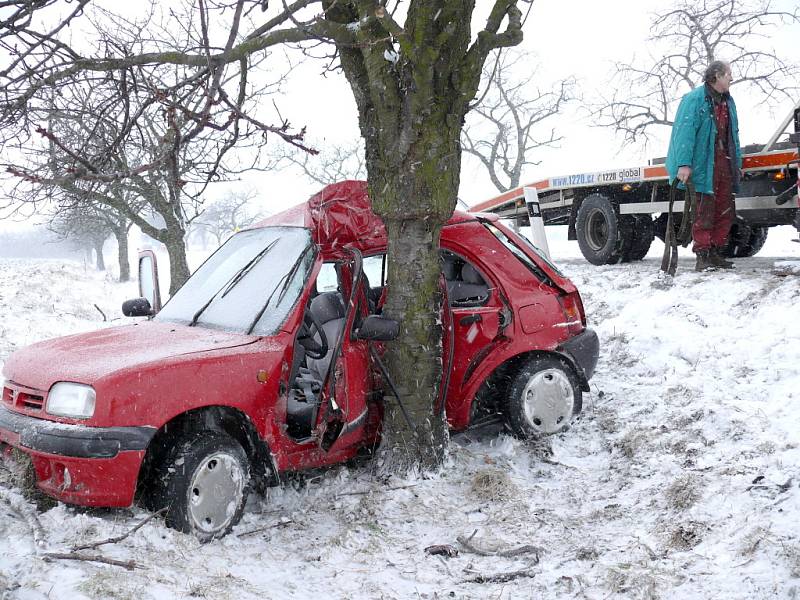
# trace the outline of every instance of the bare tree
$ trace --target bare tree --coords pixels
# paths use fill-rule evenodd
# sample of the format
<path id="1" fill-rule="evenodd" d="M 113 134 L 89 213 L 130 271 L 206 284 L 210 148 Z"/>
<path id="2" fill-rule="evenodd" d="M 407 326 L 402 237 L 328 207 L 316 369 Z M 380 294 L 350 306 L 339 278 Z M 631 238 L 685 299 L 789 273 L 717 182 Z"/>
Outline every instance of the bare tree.
<path id="1" fill-rule="evenodd" d="M 537 149 L 555 146 L 562 138 L 553 127 L 547 127 L 546 123 L 554 116 L 559 114 L 565 105 L 575 99 L 576 83 L 575 78 L 568 78 L 547 86 L 536 85 L 538 67 L 532 54 L 507 50 L 498 53 L 497 59 L 486 63 L 483 72 L 483 84 L 487 89 L 471 113 L 462 134 L 463 149 L 478 159 L 487 171 L 493 184 L 501 192 L 518 187 L 524 166 L 540 164 L 531 155 Z"/>
<path id="2" fill-rule="evenodd" d="M 2 99 L 0 124 L 3 128 L 6 170 L 19 179 L 13 197 L 15 201 L 36 202 L 53 198 L 48 190 L 62 190 L 74 198 L 108 206 L 132 219 L 146 234 L 165 244 L 170 257 L 170 292 L 174 292 L 190 274 L 185 254 L 185 230 L 200 211 L 207 186 L 247 170 L 266 166 L 258 150 L 266 144 L 266 133 L 303 148 L 302 133 L 291 133 L 288 121 L 270 126 L 259 119 L 262 96 L 275 90 L 280 79 L 263 72 L 256 86 L 247 76 L 265 57 L 241 52 L 222 61 L 210 60 L 211 52 L 230 52 L 236 43 L 245 2 L 238 2 L 226 29 L 217 26 L 216 13 L 230 8 L 230 3 L 198 1 L 197 7 L 187 6 L 183 14 L 176 8 L 163 15 L 154 2 L 142 17 L 132 21 L 96 8 L 82 21 L 92 34 L 87 58 L 54 34 L 32 30 L 30 20 L 19 25 L 15 37 L 0 37 L 0 44 L 13 58 L 0 73 Z M 156 229 L 140 215 L 143 206 L 162 216 L 164 226 Z M 124 187 L 126 195 L 108 194 L 111 185 Z M 29 63 L 37 65 L 32 78 Z M 131 205 L 124 198 L 136 198 Z"/>
<path id="3" fill-rule="evenodd" d="M 242 228 L 252 225 L 263 217 L 262 213 L 254 207 L 253 203 L 256 193 L 252 190 L 244 192 L 230 192 L 207 206 L 196 222 L 198 226 L 204 229 L 213 236 L 219 246 L 229 236 Z"/>
<path id="4" fill-rule="evenodd" d="M 768 104 L 787 98 L 795 99 L 800 86 L 796 84 L 800 71 L 792 57 L 781 57 L 768 45 L 769 35 L 779 25 L 800 24 L 800 13 L 798 7 L 791 11 L 774 10 L 774 0 L 710 0 L 699 2 L 692 0 L 679 0 L 672 8 L 655 14 L 647 44 L 651 59 L 616 64 L 611 84 L 605 88 L 614 91 L 609 95 L 599 92 L 600 101 L 591 108 L 598 125 L 612 128 L 623 137 L 625 143 L 647 142 L 654 126 L 671 126 L 677 103 L 684 93 L 701 84 L 704 68 L 714 60 L 730 62 L 734 78 L 732 85 L 739 88 L 748 87 Z"/>
<path id="5" fill-rule="evenodd" d="M 314 155 L 286 145 L 279 146 L 274 156 L 279 167 L 287 164 L 299 169 L 309 180 L 322 186 L 349 179 L 364 179 L 366 175 L 365 157 L 363 139 L 358 139 L 342 144 L 331 144 L 311 142 L 312 147 L 320 148 L 319 154 Z"/>
<path id="6" fill-rule="evenodd" d="M 83 244 L 88 244 L 89 248 L 96 251 L 98 270 L 104 270 L 105 266 L 102 254 L 102 248 L 106 239 L 113 234 L 117 242 L 117 254 L 119 269 L 119 282 L 130 281 L 130 269 L 128 236 L 132 223 L 125 215 L 104 204 L 91 204 L 80 198 L 71 199 L 63 189 L 53 207 L 54 213 L 50 218 L 49 229 L 64 239 L 76 240 Z M 120 188 L 107 192 L 113 195 L 124 194 Z"/>
<path id="7" fill-rule="evenodd" d="M 88 256 L 94 251 L 97 271 L 102 271 L 106 269 L 103 252 L 104 243 L 112 233 L 110 228 L 104 218 L 98 212 L 82 208 L 80 209 L 62 210 L 51 218 L 48 229 L 57 235 L 60 239 L 70 241 L 76 246 L 85 250 Z"/>
<path id="8" fill-rule="evenodd" d="M 140 115 L 150 111 L 152 127 L 162 124 L 160 141 L 149 161 L 115 168 L 99 159 L 87 160 L 79 152 L 61 177 L 84 181 L 118 181 L 161 171 L 170 202 L 183 193 L 189 178 L 181 176 L 178 159 L 182 148 L 203 133 L 215 132 L 220 158 L 241 144 L 262 142 L 265 132 L 302 147 L 301 132 L 292 136 L 285 121 L 269 127 L 258 115 L 264 103 L 248 106 L 248 71 L 270 46 L 301 43 L 305 52 L 328 51 L 329 65 L 339 64 L 351 88 L 358 113 L 373 209 L 383 220 L 388 233 L 389 293 L 384 311 L 403 322 L 399 337 L 388 349 L 389 370 L 410 416 L 410 426 L 397 411 L 388 410 L 383 431 L 397 466 L 416 464 L 431 466 L 442 464 L 447 437 L 443 406 L 437 402 L 442 373 L 440 269 L 438 255 L 440 230 L 456 206 L 461 163 L 460 136 L 463 122 L 478 89 L 484 63 L 491 51 L 521 43 L 524 5 L 530 0 L 494 0 L 486 5 L 484 25 L 473 35 L 474 0 L 300 0 L 269 5 L 263 0 L 197 0 L 190 12 L 172 19 L 179 36 L 144 26 L 123 32 L 98 30 L 99 44 L 85 55 L 59 37 L 27 28 L 1 42 L 14 58 L 15 66 L 0 73 L 2 100 L 0 125 L 21 137 L 38 127 L 43 99 L 57 89 L 61 95 L 84 80 L 100 88 L 119 92 L 97 95 L 105 114 L 122 114 L 120 141 L 139 135 Z M 219 176 L 222 158 L 194 171 L 199 189 Z M 184 221 L 174 202 L 172 218 Z"/>

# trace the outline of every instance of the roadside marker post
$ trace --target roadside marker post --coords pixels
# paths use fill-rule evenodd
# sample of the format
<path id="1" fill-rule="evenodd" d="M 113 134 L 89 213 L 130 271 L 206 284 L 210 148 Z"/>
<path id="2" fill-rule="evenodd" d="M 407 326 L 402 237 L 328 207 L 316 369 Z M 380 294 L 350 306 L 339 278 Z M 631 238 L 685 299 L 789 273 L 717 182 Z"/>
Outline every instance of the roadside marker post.
<path id="1" fill-rule="evenodd" d="M 544 223 L 542 217 L 536 188 L 532 187 L 524 187 L 524 196 L 529 216 L 531 232 L 531 240 L 534 245 L 543 252 L 548 259 L 552 259 L 547 240 Z"/>

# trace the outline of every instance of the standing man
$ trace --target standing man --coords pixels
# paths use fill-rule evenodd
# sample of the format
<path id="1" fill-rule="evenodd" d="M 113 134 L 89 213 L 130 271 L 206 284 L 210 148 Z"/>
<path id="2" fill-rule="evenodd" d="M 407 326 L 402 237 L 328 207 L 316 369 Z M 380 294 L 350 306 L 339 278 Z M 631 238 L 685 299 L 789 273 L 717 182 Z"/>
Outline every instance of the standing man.
<path id="1" fill-rule="evenodd" d="M 732 76 L 730 65 L 722 61 L 714 61 L 707 68 L 704 75 L 704 85 L 689 92 L 682 98 L 674 121 L 666 163 L 670 179 L 676 178 L 684 183 L 691 178 L 697 193 L 697 209 L 692 231 L 697 271 L 733 268 L 733 263 L 724 259 L 722 255 L 735 214 L 734 192 L 738 191 L 742 163 L 738 131 L 738 121 L 735 103 L 729 93 Z"/>

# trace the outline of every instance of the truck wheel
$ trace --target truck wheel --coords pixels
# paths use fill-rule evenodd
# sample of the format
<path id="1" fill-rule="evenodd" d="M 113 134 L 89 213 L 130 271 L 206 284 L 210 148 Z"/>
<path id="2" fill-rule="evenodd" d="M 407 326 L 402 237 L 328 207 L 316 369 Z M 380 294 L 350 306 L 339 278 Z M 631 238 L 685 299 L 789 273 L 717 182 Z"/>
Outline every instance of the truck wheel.
<path id="1" fill-rule="evenodd" d="M 155 510 L 166 508 L 165 519 L 167 526 L 186 533 L 191 533 L 204 542 L 225 536 L 242 516 L 250 485 L 249 461 L 241 445 L 227 434 L 214 431 L 206 431 L 181 438 L 168 452 L 162 464 L 154 472 L 155 481 L 148 504 Z"/>
<path id="2" fill-rule="evenodd" d="M 654 237 L 654 223 L 651 215 L 634 215 L 632 227 L 632 240 L 627 255 L 623 255 L 622 262 L 640 261 L 645 257 L 648 252 Z"/>
<path id="3" fill-rule="evenodd" d="M 553 356 L 537 356 L 524 363 L 515 376 L 509 389 L 504 414 L 507 424 L 515 434 L 524 439 L 531 439 L 564 431 L 568 426 L 574 415 L 579 413 L 582 407 L 582 395 L 577 377 L 570 366 Z"/>
<path id="4" fill-rule="evenodd" d="M 761 250 L 767 238 L 768 232 L 768 227 L 749 226 L 740 222 L 732 225 L 727 244 L 722 250 L 722 254 L 726 257 L 731 258 L 737 258 L 752 257 Z"/>
<path id="5" fill-rule="evenodd" d="M 630 237 L 622 226 L 624 220 L 620 219 L 611 202 L 607 197 L 597 193 L 586 196 L 578 210 L 575 225 L 578 242 L 581 251 L 586 260 L 595 265 L 614 264 L 620 261 L 624 250 L 623 246 L 631 241 Z"/>

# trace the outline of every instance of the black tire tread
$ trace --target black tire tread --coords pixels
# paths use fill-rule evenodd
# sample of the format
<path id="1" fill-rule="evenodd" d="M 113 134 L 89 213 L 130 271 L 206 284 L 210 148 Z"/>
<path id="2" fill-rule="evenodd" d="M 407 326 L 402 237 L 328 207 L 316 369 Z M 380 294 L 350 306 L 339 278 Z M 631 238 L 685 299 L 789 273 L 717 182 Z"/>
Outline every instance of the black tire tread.
<path id="1" fill-rule="evenodd" d="M 249 464 L 245 451 L 237 441 L 223 432 L 207 430 L 179 437 L 169 449 L 161 463 L 154 468 L 147 498 L 145 500 L 146 506 L 153 511 L 165 509 L 165 522 L 168 527 L 187 533 L 193 533 L 202 541 L 223 537 L 241 519 L 251 483 Z M 188 479 L 205 456 L 220 450 L 227 450 L 239 456 L 247 474 L 242 499 L 230 524 L 225 530 L 210 537 L 205 537 L 199 532 L 194 532 L 188 519 L 187 508 L 180 500 L 185 498 Z"/>
<path id="2" fill-rule="evenodd" d="M 753 226 L 741 222 L 734 223 L 729 234 L 728 243 L 722 249 L 723 256 L 727 258 L 744 258 L 751 257 L 758 253 L 762 248 L 766 241 L 769 231 L 767 227 Z"/>
<path id="3" fill-rule="evenodd" d="M 619 216 L 613 204 L 609 198 L 599 193 L 592 193 L 583 200 L 577 213 L 575 225 L 577 239 L 582 253 L 588 262 L 596 265 L 615 264 L 620 261 L 622 255 L 625 250 L 624 243 L 629 240 L 629 236 L 621 234 L 621 224 Z M 608 243 L 598 251 L 593 250 L 588 243 L 586 232 L 588 213 L 593 210 L 599 210 L 605 215 L 608 226 Z"/>

